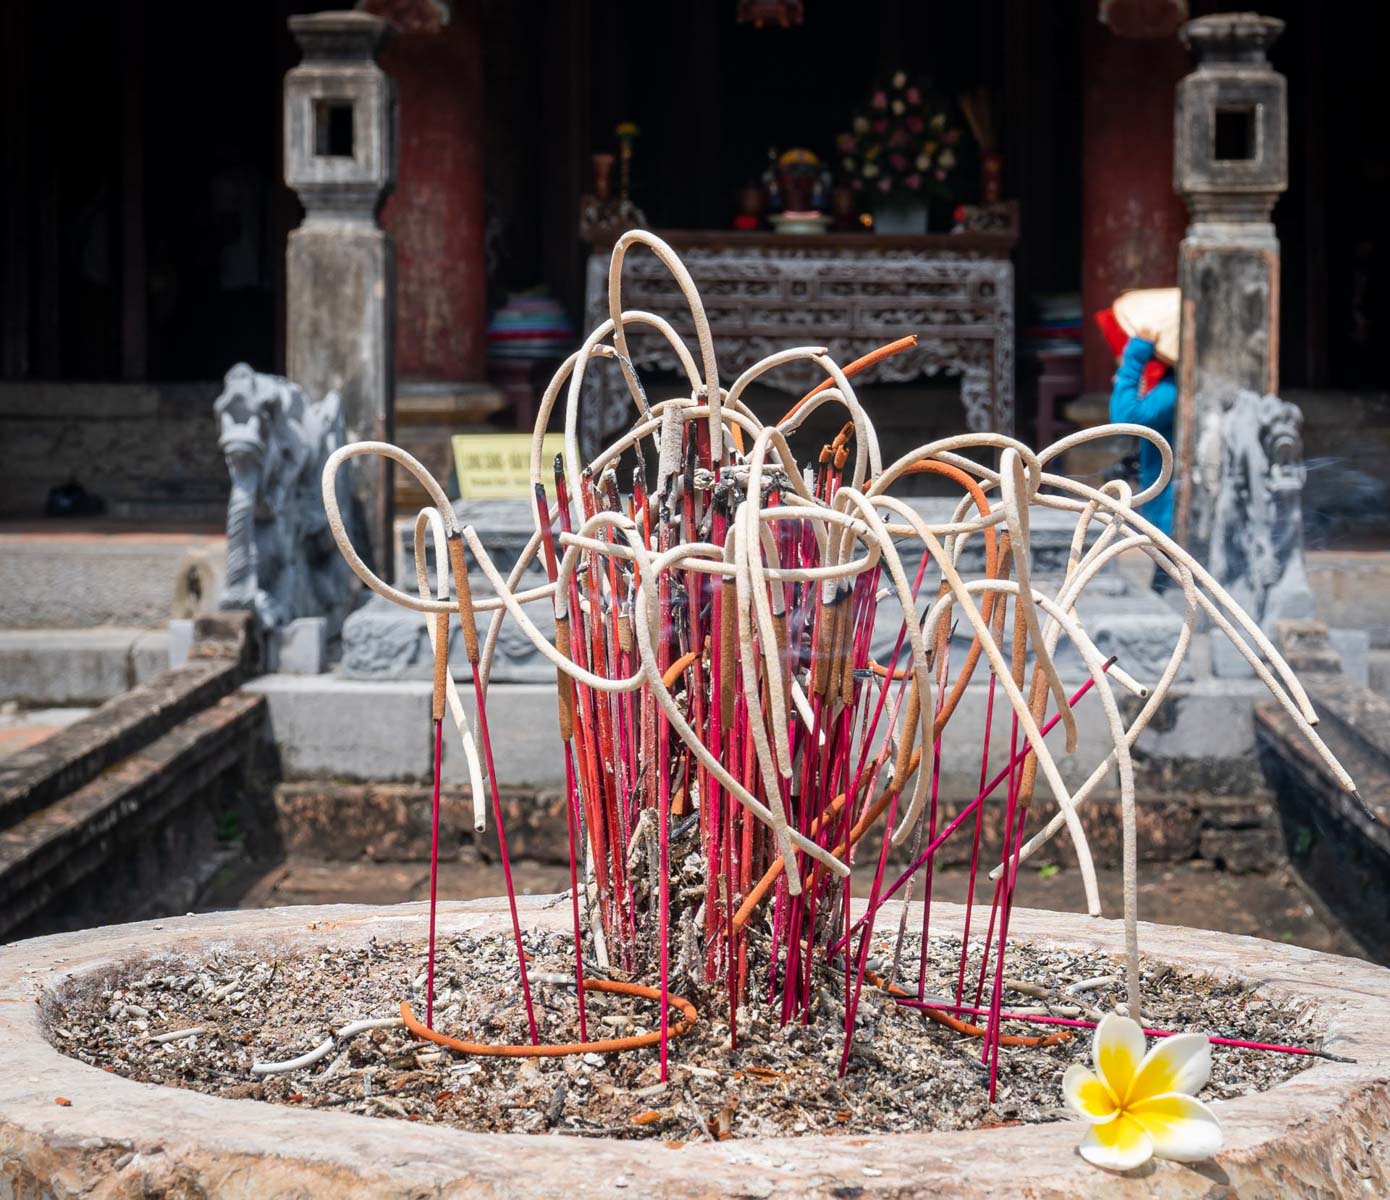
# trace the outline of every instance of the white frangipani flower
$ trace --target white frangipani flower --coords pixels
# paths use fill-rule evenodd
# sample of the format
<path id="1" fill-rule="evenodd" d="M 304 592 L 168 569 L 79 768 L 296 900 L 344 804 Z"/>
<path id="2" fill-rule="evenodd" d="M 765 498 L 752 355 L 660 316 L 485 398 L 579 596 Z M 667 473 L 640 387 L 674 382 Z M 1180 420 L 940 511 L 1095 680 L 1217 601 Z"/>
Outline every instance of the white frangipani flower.
<path id="1" fill-rule="evenodd" d="M 1210 1157 L 1221 1147 L 1222 1130 L 1214 1114 L 1193 1096 L 1208 1082 L 1211 1066 L 1210 1041 L 1202 1034 L 1179 1034 L 1159 1041 L 1146 1055 L 1143 1029 L 1131 1018 L 1109 1013 L 1098 1024 L 1093 1039 L 1094 1072 L 1078 1063 L 1069 1067 L 1063 1076 L 1063 1092 L 1068 1105 L 1090 1124 L 1079 1149 L 1082 1156 L 1094 1165 L 1115 1170 L 1128 1170 L 1143 1164 L 1152 1156 L 1183 1162 L 1196 1162 Z"/>

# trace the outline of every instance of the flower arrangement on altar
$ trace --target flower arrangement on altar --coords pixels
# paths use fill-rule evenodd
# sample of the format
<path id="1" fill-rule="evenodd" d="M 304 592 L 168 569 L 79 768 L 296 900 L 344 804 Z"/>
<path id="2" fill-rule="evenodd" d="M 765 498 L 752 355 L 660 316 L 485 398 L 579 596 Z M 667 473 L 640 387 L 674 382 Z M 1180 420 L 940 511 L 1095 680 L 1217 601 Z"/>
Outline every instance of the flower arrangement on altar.
<path id="1" fill-rule="evenodd" d="M 872 90 L 867 107 L 852 118 L 850 131 L 839 134 L 836 144 L 840 172 L 854 190 L 880 196 L 951 198 L 961 159 L 966 133 L 954 122 L 946 101 L 900 71 Z"/>

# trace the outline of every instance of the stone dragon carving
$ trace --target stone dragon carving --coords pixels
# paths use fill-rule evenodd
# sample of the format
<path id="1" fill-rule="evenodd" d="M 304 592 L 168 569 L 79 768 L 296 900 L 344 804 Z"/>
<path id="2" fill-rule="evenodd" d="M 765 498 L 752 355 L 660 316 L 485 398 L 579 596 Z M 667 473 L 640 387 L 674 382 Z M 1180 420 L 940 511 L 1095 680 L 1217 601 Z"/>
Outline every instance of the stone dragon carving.
<path id="1" fill-rule="evenodd" d="M 1203 511 L 1199 514 L 1198 533 L 1207 548 L 1208 565 L 1214 576 L 1229 589 L 1234 599 L 1268 631 L 1280 619 L 1312 616 L 1313 604 L 1303 559 L 1301 496 L 1306 475 L 1302 447 L 1302 414 L 1297 406 L 1274 395 L 1264 395 L 1232 385 L 1220 390 L 1198 442 Z"/>
<path id="2" fill-rule="evenodd" d="M 227 517 L 227 558 L 219 608 L 251 610 L 264 629 L 277 630 L 299 617 L 327 617 L 330 636 L 338 632 L 356 594 L 352 572 L 335 549 L 320 496 L 319 481 L 325 461 L 345 442 L 344 419 L 336 392 L 312 402 L 298 385 L 284 378 L 255 371 L 239 362 L 226 373 L 222 392 L 213 404 L 219 427 L 219 443 L 232 478 Z M 349 482 L 340 479 L 345 510 L 356 525 Z"/>

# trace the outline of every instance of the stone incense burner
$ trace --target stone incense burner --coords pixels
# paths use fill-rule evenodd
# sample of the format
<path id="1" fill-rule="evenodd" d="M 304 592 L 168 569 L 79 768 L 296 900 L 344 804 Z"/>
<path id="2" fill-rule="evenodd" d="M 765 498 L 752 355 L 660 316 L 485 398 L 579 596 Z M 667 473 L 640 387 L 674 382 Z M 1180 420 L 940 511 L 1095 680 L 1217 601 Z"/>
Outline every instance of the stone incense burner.
<path id="1" fill-rule="evenodd" d="M 190 916 L 35 939 L 0 949 L 0 1040 L 7 1068 L 0 1075 L 0 1175 L 14 1195 L 289 1197 L 309 1195 L 418 1196 L 624 1195 L 723 1196 L 1087 1195 L 1188 1196 L 1382 1195 L 1390 1191 L 1390 971 L 1364 963 L 1242 937 L 1145 925 L 1146 954 L 1180 968 L 1220 969 L 1269 991 L 1314 1001 L 1328 1046 L 1355 1063 L 1319 1062 L 1271 1091 L 1213 1104 L 1228 1134 L 1225 1146 L 1213 1160 L 1193 1166 L 1157 1161 L 1125 1176 L 1104 1176 L 1077 1157 L 1075 1126 L 1063 1123 L 947 1133 L 736 1140 L 668 1149 L 657 1143 L 540 1135 L 480 1135 L 434 1126 L 221 1098 L 125 1080 L 61 1055 L 44 1036 L 43 1004 L 74 979 L 150 953 L 196 954 L 237 946 L 290 950 L 418 936 L 423 908 L 338 906 Z M 1018 941 L 1118 952 L 1123 938 L 1117 922 L 1020 910 L 1015 913 Z M 508 929 L 505 900 L 441 905 L 440 933 Z M 522 909 L 527 928 L 564 928 L 565 908 L 531 898 Z M 959 928 L 960 910 L 938 905 L 942 932 Z"/>

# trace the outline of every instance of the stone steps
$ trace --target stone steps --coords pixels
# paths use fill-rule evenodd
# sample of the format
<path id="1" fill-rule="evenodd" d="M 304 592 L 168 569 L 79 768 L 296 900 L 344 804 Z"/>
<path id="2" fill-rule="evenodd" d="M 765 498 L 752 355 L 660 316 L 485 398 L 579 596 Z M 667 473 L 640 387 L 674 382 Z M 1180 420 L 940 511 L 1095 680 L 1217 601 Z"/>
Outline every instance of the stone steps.
<path id="1" fill-rule="evenodd" d="M 104 625 L 162 630 L 174 616 L 193 616 L 187 605 L 203 610 L 215 604 L 225 560 L 225 535 L 200 526 L 151 529 L 149 524 L 101 518 L 83 522 L 0 522 L 0 559 L 6 566 L 0 574 L 0 629 L 57 628 L 83 630 Z"/>
<path id="2" fill-rule="evenodd" d="M 242 811 L 246 782 L 264 723 L 265 703 L 262 697 L 238 691 L 247 661 L 246 613 L 198 619 L 190 661 L 126 692 L 63 729 L 0 762 L 0 939 L 135 915 L 186 910 L 220 860 L 218 827 L 225 814 Z"/>
<path id="3" fill-rule="evenodd" d="M 190 716 L 221 699 L 235 688 L 241 676 L 236 663 L 218 659 L 205 659 L 174 668 L 102 705 L 97 711 L 0 763 L 0 831 L 89 782 L 105 769 L 136 752 Z"/>
<path id="4" fill-rule="evenodd" d="M 75 706 L 100 704 L 150 679 L 170 667 L 168 630 L 118 626 L 100 626 L 88 629 L 41 628 L 29 629 L 0 629 L 0 701 L 15 701 L 27 707 Z"/>
<path id="5" fill-rule="evenodd" d="M 231 770 L 250 761 L 264 708 L 263 698 L 236 691 L 197 711 L 136 752 L 102 770 L 94 779 L 0 832 L 0 939 L 22 935 L 31 918 L 43 913 L 45 929 L 132 917 L 167 906 L 181 908 L 191 904 L 216 865 L 216 824 L 219 813 L 219 780 Z"/>

